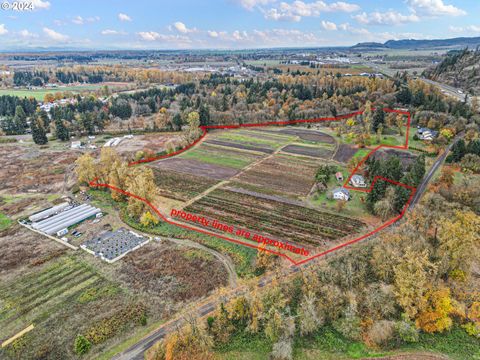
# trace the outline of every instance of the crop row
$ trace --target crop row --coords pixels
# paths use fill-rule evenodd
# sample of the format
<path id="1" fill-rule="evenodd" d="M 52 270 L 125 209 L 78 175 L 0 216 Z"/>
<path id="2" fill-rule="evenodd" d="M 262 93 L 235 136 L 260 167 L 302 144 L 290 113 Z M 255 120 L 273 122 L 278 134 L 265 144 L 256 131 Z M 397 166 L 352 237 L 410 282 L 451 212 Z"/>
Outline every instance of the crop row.
<path id="1" fill-rule="evenodd" d="M 361 221 L 344 216 L 307 208 L 301 206 L 263 199 L 254 196 L 223 190 L 215 190 L 215 191 L 191 205 L 186 210 L 196 213 L 224 222 L 292 241 L 296 241 L 317 244 L 321 241 L 328 240 L 334 240 L 359 231 L 364 225 Z"/>

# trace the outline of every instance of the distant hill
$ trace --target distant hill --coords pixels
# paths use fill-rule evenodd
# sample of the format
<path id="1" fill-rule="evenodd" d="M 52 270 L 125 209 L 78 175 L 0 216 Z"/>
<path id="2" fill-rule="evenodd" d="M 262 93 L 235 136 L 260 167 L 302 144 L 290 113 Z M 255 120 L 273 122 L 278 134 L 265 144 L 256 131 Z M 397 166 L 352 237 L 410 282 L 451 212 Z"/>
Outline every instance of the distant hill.
<path id="1" fill-rule="evenodd" d="M 366 49 L 412 49 L 423 49 L 460 48 L 475 48 L 480 45 L 480 37 L 457 37 L 459 38 L 445 39 L 423 40 L 408 39 L 400 40 L 390 40 L 383 43 L 370 42 L 362 43 L 358 43 L 350 48 L 355 50 Z"/>
<path id="2" fill-rule="evenodd" d="M 465 50 L 459 51 L 450 51 L 441 63 L 434 67 L 425 70 L 423 75 L 428 78 L 456 87 L 461 88 L 467 91 L 472 92 L 476 95 L 480 95 L 480 51 L 476 50 Z"/>

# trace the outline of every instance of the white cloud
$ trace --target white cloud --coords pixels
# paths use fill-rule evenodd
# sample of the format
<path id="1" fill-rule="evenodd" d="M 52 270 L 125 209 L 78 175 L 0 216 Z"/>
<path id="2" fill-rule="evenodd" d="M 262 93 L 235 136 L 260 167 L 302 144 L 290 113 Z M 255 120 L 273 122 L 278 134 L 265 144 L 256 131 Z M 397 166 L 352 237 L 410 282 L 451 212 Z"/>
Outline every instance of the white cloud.
<path id="1" fill-rule="evenodd" d="M 407 0 L 408 4 L 414 12 L 431 16 L 440 16 L 444 15 L 451 16 L 455 16 L 466 15 L 465 11 L 452 5 L 448 5 L 443 2 L 443 0 Z"/>
<path id="2" fill-rule="evenodd" d="M 360 10 L 360 8 L 357 4 L 349 3 L 341 1 L 328 4 L 323 1 L 317 1 L 310 3 L 306 3 L 300 0 L 296 0 L 291 3 L 282 2 L 277 6 L 263 12 L 266 19 L 277 20 L 300 21 L 302 17 L 318 17 L 323 12 L 352 12 Z"/>
<path id="3" fill-rule="evenodd" d="M 72 18 L 72 21 L 74 24 L 81 25 L 84 23 L 84 19 L 80 16 L 76 16 L 73 20 Z"/>
<path id="4" fill-rule="evenodd" d="M 49 9 L 51 4 L 50 3 L 49 1 L 39 0 L 33 0 L 29 1 L 33 4 L 33 8 L 37 10 L 40 9 Z"/>
<path id="5" fill-rule="evenodd" d="M 179 32 L 183 34 L 192 33 L 192 32 L 196 32 L 197 30 L 196 28 L 190 29 L 183 23 L 181 22 L 175 22 L 173 25 L 174 28 Z"/>
<path id="6" fill-rule="evenodd" d="M 137 35 L 142 39 L 140 40 L 151 42 L 155 41 L 159 41 L 169 43 L 173 43 L 176 45 L 184 46 L 191 43 L 191 39 L 186 36 L 180 35 L 169 35 L 161 34 L 157 32 L 153 31 L 148 31 L 144 32 L 138 32 Z"/>
<path id="7" fill-rule="evenodd" d="M 264 12 L 264 16 L 266 19 L 278 21 L 290 21 L 297 22 L 301 20 L 301 16 L 288 12 L 282 12 L 277 9 L 273 8 Z"/>
<path id="8" fill-rule="evenodd" d="M 360 23 L 366 25 L 396 25 L 420 21 L 420 17 L 413 13 L 406 15 L 390 10 L 386 12 L 375 12 L 368 14 L 364 12 L 359 14 L 352 17 Z"/>
<path id="9" fill-rule="evenodd" d="M 45 28 L 44 26 L 43 31 L 47 37 L 48 37 L 52 40 L 60 42 L 64 42 L 64 41 L 68 40 L 68 36 L 62 34 L 46 27 Z"/>
<path id="10" fill-rule="evenodd" d="M 460 33 L 468 32 L 469 33 L 480 33 L 480 25 L 471 25 L 467 26 L 461 27 L 450 26 L 449 29 L 450 31 Z"/>
<path id="11" fill-rule="evenodd" d="M 0 35 L 4 35 L 8 33 L 8 31 L 5 26 L 5 24 L 0 24 Z"/>
<path id="12" fill-rule="evenodd" d="M 231 48 L 275 46 L 298 46 L 298 44 L 313 45 L 318 45 L 322 40 L 313 33 L 309 32 L 303 32 L 299 30 L 281 29 L 259 30 L 254 29 L 250 31 L 240 30 L 236 30 L 230 33 L 225 31 L 214 31 L 213 37 L 211 32 L 206 32 L 215 42 L 207 44 L 209 47 L 216 46 Z"/>
<path id="13" fill-rule="evenodd" d="M 38 38 L 38 35 L 30 32 L 26 29 L 23 30 L 19 31 L 19 35 L 24 38 Z"/>
<path id="14" fill-rule="evenodd" d="M 335 23 L 327 21 L 322 20 L 321 23 L 322 27 L 326 30 L 331 31 L 337 30 L 337 25 Z"/>
<path id="15" fill-rule="evenodd" d="M 212 31 L 208 30 L 207 33 L 211 38 L 218 38 L 219 34 L 218 32 L 214 31 Z"/>
<path id="16" fill-rule="evenodd" d="M 86 18 L 86 21 L 91 23 L 100 21 L 100 17 L 98 16 L 94 16 Z"/>
<path id="17" fill-rule="evenodd" d="M 100 32 L 102 33 L 100 34 L 105 35 L 125 35 L 127 34 L 123 31 L 119 31 L 110 29 L 106 29 Z"/>
<path id="18" fill-rule="evenodd" d="M 124 13 L 119 13 L 118 15 L 118 19 L 121 21 L 125 22 L 129 22 L 132 21 L 131 17 L 128 15 Z"/>
<path id="19" fill-rule="evenodd" d="M 343 23 L 338 26 L 338 27 L 340 30 L 348 32 L 353 34 L 362 35 L 370 35 L 371 33 L 367 29 L 363 28 L 356 28 L 352 26 L 348 23 Z"/>
<path id="20" fill-rule="evenodd" d="M 141 38 L 142 40 L 149 41 L 154 41 L 160 38 L 160 34 L 156 32 L 150 31 L 148 32 L 139 32 L 138 34 Z"/>
<path id="21" fill-rule="evenodd" d="M 238 0 L 241 6 L 250 11 L 252 11 L 255 7 L 265 5 L 269 5 L 267 4 L 272 3 L 276 1 L 274 0 Z"/>

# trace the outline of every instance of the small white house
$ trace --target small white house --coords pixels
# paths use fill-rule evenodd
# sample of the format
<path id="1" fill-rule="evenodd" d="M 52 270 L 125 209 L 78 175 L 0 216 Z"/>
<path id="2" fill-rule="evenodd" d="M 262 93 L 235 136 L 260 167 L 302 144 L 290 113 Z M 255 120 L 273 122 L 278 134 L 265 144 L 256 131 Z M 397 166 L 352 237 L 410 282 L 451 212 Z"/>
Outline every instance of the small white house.
<path id="1" fill-rule="evenodd" d="M 72 149 L 80 149 L 82 148 L 82 144 L 81 141 L 72 141 L 71 146 Z"/>
<path id="2" fill-rule="evenodd" d="M 342 187 L 338 188 L 337 188 L 332 191 L 333 197 L 333 199 L 338 200 L 349 201 L 351 197 L 350 198 L 350 194 L 348 190 Z"/>
<path id="3" fill-rule="evenodd" d="M 350 180 L 350 184 L 355 187 L 366 187 L 366 185 L 364 177 L 360 175 L 353 175 Z"/>

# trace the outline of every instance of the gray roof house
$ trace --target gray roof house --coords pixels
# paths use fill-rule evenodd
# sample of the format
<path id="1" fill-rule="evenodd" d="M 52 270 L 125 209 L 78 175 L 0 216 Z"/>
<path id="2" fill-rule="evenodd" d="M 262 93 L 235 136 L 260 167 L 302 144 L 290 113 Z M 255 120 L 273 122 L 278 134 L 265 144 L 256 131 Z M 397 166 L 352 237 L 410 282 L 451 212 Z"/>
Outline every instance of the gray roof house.
<path id="1" fill-rule="evenodd" d="M 350 184 L 355 187 L 366 187 L 366 185 L 364 177 L 360 175 L 353 175 L 350 180 Z"/>

